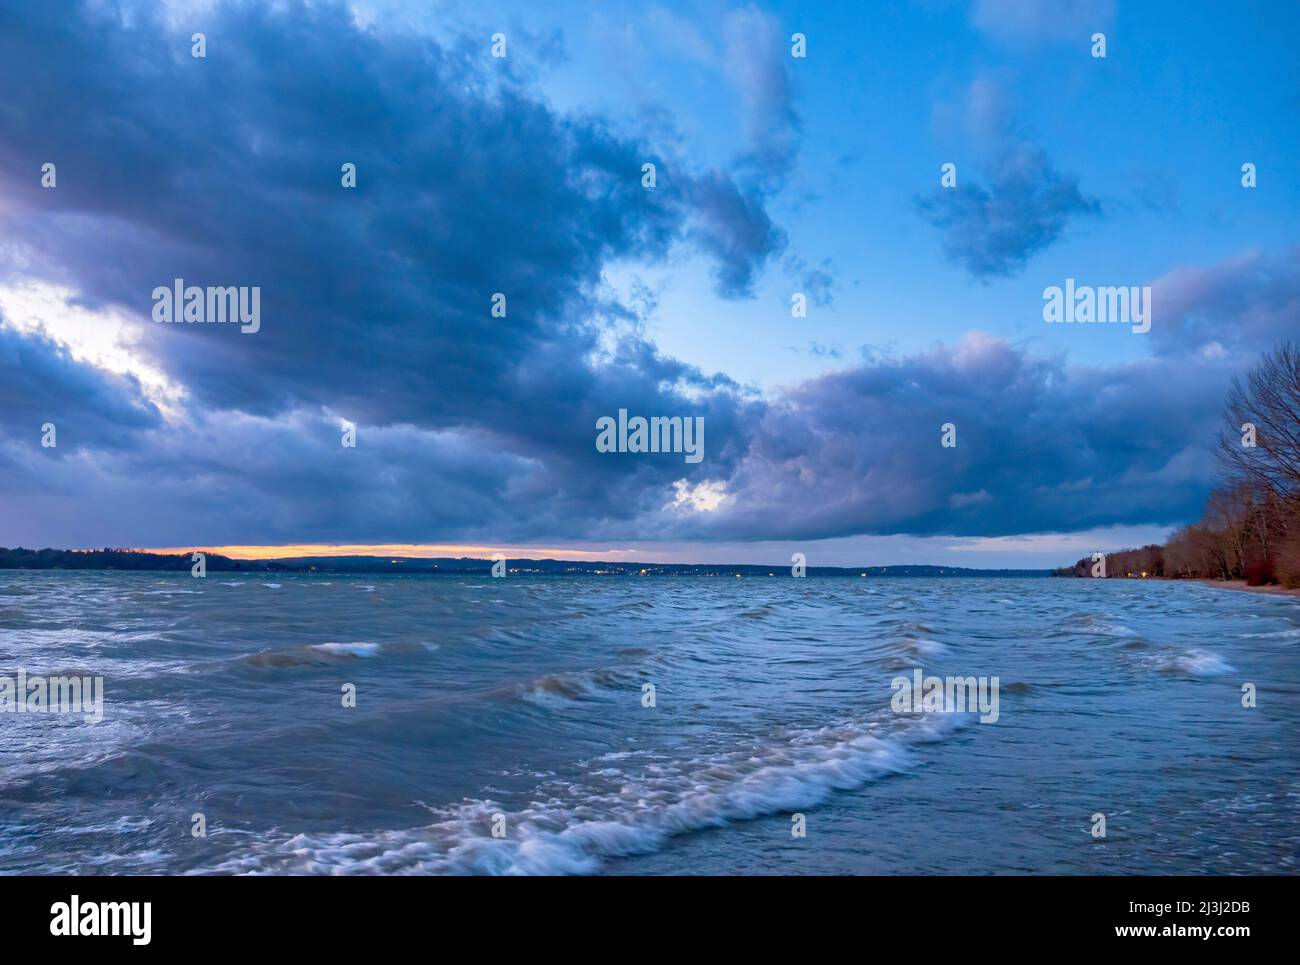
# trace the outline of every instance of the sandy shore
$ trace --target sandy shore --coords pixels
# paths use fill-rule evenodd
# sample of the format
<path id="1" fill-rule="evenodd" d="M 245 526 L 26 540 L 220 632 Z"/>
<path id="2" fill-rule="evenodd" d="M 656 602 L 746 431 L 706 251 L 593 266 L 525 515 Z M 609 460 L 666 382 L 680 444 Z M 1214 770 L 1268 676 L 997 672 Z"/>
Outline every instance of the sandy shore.
<path id="1" fill-rule="evenodd" d="M 1275 585 L 1251 586 L 1240 580 L 1228 581 L 1205 579 L 1195 581 L 1208 586 L 1227 589 L 1295 597 L 1300 598 L 1300 588 L 1290 589 Z"/>

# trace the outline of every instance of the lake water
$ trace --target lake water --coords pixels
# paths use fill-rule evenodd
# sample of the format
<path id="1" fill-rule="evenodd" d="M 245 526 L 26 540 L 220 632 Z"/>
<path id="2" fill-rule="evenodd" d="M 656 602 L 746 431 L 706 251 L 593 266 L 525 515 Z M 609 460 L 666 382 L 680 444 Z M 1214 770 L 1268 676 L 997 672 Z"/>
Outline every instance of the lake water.
<path id="1" fill-rule="evenodd" d="M 0 675 L 82 674 L 104 678 L 103 720 L 72 714 L 0 713 L 0 871 L 14 873 L 876 873 L 1295 873 L 1300 834 L 1300 601 L 1171 582 L 1029 579 L 788 578 L 784 577 L 385 577 L 0 571 Z M 968 713 L 896 713 L 890 682 L 919 668 L 924 674 L 998 677 L 997 722 Z M 1242 707 L 1242 684 L 1257 687 L 1257 707 Z M 1093 837 L 1093 814 L 1105 814 L 1106 837 Z M 802 814 L 806 835 L 794 837 L 792 814 Z"/>

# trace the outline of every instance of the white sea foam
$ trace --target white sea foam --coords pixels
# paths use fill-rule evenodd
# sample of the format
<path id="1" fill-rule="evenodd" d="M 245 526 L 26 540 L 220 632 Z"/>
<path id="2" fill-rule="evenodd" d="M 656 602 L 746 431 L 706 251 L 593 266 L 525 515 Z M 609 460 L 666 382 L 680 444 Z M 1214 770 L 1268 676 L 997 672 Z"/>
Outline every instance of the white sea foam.
<path id="1" fill-rule="evenodd" d="M 310 645 L 310 648 L 332 654 L 343 654 L 360 657 L 368 657 L 378 655 L 381 644 L 369 642 L 339 643 L 332 642 Z"/>
<path id="2" fill-rule="evenodd" d="M 1235 669 L 1220 655 L 1202 649 L 1190 649 L 1180 652 L 1163 654 L 1160 658 L 1161 668 L 1167 671 L 1195 676 L 1214 676 L 1231 672 Z"/>
<path id="3" fill-rule="evenodd" d="M 1107 622 L 1093 620 L 1089 622 L 1087 632 L 1108 636 L 1125 637 L 1136 636 L 1136 631 L 1124 625 L 1107 623 Z"/>
<path id="4" fill-rule="evenodd" d="M 940 642 L 925 638 L 915 637 L 904 640 L 904 650 L 922 656 L 932 657 L 946 653 L 948 648 Z"/>

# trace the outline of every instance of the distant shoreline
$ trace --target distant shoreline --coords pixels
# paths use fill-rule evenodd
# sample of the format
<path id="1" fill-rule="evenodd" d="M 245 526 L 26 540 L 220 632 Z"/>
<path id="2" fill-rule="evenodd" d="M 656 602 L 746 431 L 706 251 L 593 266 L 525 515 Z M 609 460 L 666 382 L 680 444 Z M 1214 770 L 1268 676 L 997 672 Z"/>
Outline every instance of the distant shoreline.
<path id="1" fill-rule="evenodd" d="M 241 560 L 210 553 L 204 553 L 205 573 L 298 573 L 376 575 L 393 573 L 427 575 L 489 575 L 497 560 L 472 557 L 451 558 L 347 556 Z M 716 564 L 584 561 L 499 557 L 510 574 L 536 575 L 668 576 L 681 575 L 736 577 L 793 577 L 791 564 Z M 162 572 L 191 572 L 194 557 L 190 554 L 162 554 L 106 548 L 102 550 L 8 549 L 0 546 L 0 569 L 28 570 Z M 827 577 L 1047 578 L 1052 571 L 1044 569 L 972 569 L 950 566 L 910 564 L 879 566 L 839 567 L 807 565 L 800 559 L 800 575 Z"/>

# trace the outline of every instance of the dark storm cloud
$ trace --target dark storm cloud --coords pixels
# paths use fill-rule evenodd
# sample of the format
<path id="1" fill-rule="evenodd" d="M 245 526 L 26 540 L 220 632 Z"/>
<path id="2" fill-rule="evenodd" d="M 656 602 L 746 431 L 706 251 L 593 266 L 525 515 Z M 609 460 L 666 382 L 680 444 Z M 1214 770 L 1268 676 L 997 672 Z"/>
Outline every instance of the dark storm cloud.
<path id="1" fill-rule="evenodd" d="M 1081 193 L 1076 178 L 1058 172 L 1044 151 L 1026 144 L 1015 144 L 1002 151 L 986 173 L 986 183 L 960 180 L 955 188 L 936 188 L 931 195 L 916 200 L 921 216 L 940 231 L 945 255 L 978 278 L 1013 275 L 1022 269 L 1030 258 L 1059 239 L 1071 219 L 1101 214 L 1100 202 Z"/>
<path id="2" fill-rule="evenodd" d="M 996 338 L 972 333 L 958 346 L 900 359 L 870 359 L 856 367 L 808 381 L 771 405 L 729 487 L 735 502 L 710 518 L 693 518 L 686 533 L 724 538 L 818 538 L 860 533 L 975 536 L 1048 531 L 1130 523 L 1175 523 L 1198 514 L 1213 470 L 1208 447 L 1186 441 L 1212 439 L 1229 370 L 1211 361 L 1191 366 L 1156 361 L 1102 370 L 1067 368 L 1061 361 L 1036 359 Z M 941 447 L 941 425 L 951 422 L 957 427 L 957 447 Z"/>
<path id="3" fill-rule="evenodd" d="M 530 96 L 511 74 L 511 61 L 490 59 L 484 46 L 395 37 L 358 30 L 342 5 L 247 5 L 221 6 L 201 18 L 209 41 L 207 59 L 191 58 L 188 38 L 136 11 L 127 24 L 109 8 L 83 8 L 80 17 L 34 5 L 4 13 L 0 67 L 6 89 L 20 92 L 0 112 L 6 190 L 20 203 L 6 226 L 50 276 L 73 279 L 87 300 L 119 303 L 145 314 L 152 289 L 177 277 L 198 284 L 262 286 L 262 333 L 240 340 L 218 327 L 158 328 L 148 343 L 159 364 L 190 388 L 197 403 L 266 414 L 304 404 L 328 406 L 356 418 L 438 427 L 473 422 L 525 441 L 538 437 L 528 415 L 555 418 L 541 403 L 559 396 L 603 410 L 614 400 L 592 397 L 598 378 L 587 363 L 598 337 L 596 289 L 603 266 L 617 258 L 657 259 L 678 238 L 694 239 L 716 260 L 719 291 L 730 298 L 747 294 L 757 271 L 785 242 L 757 196 L 718 172 L 680 172 L 662 189 L 646 192 L 639 183 L 644 149 L 609 132 L 599 120 L 560 116 Z M 629 386 L 628 404 L 678 404 L 643 381 Z M 46 159 L 59 164 L 59 189 L 42 192 L 32 175 Z M 493 319 L 488 311 L 494 291 L 508 296 L 509 318 Z M 341 163 L 358 164 L 358 188 L 339 187 Z"/>
<path id="4" fill-rule="evenodd" d="M 39 335 L 24 333 L 6 326 L 0 316 L 0 528 L 5 542 L 18 543 L 20 534 L 30 537 L 29 542 L 47 545 L 55 541 L 50 527 L 57 517 L 53 512 L 43 513 L 33 503 L 33 499 L 60 499 L 86 512 L 91 521 L 113 515 L 87 491 L 96 458 L 112 459 L 148 447 L 150 431 L 162 423 L 157 409 L 145 398 L 136 379 L 120 376 L 73 361 L 65 349 Z M 44 447 L 46 424 L 53 425 L 52 447 Z M 70 545 L 80 545 L 81 534 L 69 534 Z"/>
<path id="5" fill-rule="evenodd" d="M 144 325 L 143 351 L 189 393 L 187 415 L 199 424 L 221 412 L 272 419 L 321 410 L 364 427 L 406 427 L 408 445 L 432 446 L 427 433 L 450 432 L 515 461 L 477 460 L 478 492 L 512 496 L 488 514 L 474 500 L 424 501 L 443 481 L 405 486 L 411 472 L 432 470 L 422 453 L 391 452 L 389 499 L 407 513 L 410 538 L 436 538 L 452 524 L 462 533 L 512 518 L 520 531 L 551 524 L 556 532 L 637 512 L 672 480 L 690 473 L 677 459 L 619 463 L 594 452 L 595 419 L 624 408 L 638 415 L 706 415 L 710 464 L 724 471 L 740 450 L 755 404 L 730 380 L 663 357 L 632 329 L 609 335 L 636 314 L 602 290 L 601 271 L 615 259 L 655 260 L 684 239 L 715 259 L 720 294 L 745 297 L 764 262 L 785 246 L 759 195 L 717 171 L 676 169 L 652 192 L 640 187 L 644 147 L 616 135 L 598 118 L 561 116 L 530 95 L 508 61 L 490 59 L 485 44 L 394 36 L 359 30 L 342 4 L 290 4 L 271 9 L 255 4 L 223 5 L 203 14 L 207 58 L 191 58 L 189 31 L 169 30 L 144 6 L 124 16 L 113 6 L 85 5 L 76 12 L 33 5 L 0 11 L 0 83 L 13 94 L 0 107 L 0 170 L 5 234 L 19 252 L 0 272 L 67 283 L 88 305 L 119 304 L 147 318 L 152 290 L 180 276 L 189 284 L 261 286 L 262 331 L 245 336 L 226 326 Z M 200 492 L 242 468 L 215 451 L 160 437 L 138 460 L 101 468 L 147 474 L 156 460 L 199 478 L 188 496 L 170 494 L 202 515 Z M 259 478 L 299 479 L 267 498 L 328 504 L 338 475 L 313 476 L 301 453 L 279 440 Z M 355 521 L 333 510 L 301 524 L 315 533 Z M 37 174 L 46 160 L 58 164 L 58 189 L 42 190 Z M 357 164 L 358 188 L 340 187 L 340 164 Z M 507 295 L 507 318 L 489 313 L 495 291 Z"/>
<path id="6" fill-rule="evenodd" d="M 0 433 L 14 443 L 57 457 L 80 448 L 122 447 L 138 444 L 141 432 L 161 423 L 157 409 L 145 399 L 138 381 L 128 376 L 119 376 L 74 361 L 63 347 L 39 335 L 23 333 L 6 326 L 0 316 Z M 41 425 L 52 422 L 57 428 L 57 447 L 41 451 Z"/>
<path id="7" fill-rule="evenodd" d="M 88 483 L 85 467 L 49 468 L 43 491 L 26 501 L 47 534 L 61 526 L 63 541 L 123 542 L 146 530 L 154 543 L 243 542 L 254 531 L 261 541 L 425 541 L 668 538 L 695 539 L 811 539 L 863 533 L 972 536 L 1079 529 L 1097 526 L 1180 522 L 1199 513 L 1213 469 L 1209 448 L 1186 440 L 1212 439 L 1230 369 L 1220 360 L 1152 361 L 1114 369 L 1070 369 L 1058 360 L 1040 360 L 989 336 L 971 335 L 959 346 L 901 359 L 871 358 L 850 369 L 811 380 L 767 405 L 751 402 L 741 425 L 726 424 L 733 410 L 722 405 L 706 414 L 708 456 L 695 476 L 684 465 L 628 456 L 539 460 L 512 450 L 481 430 L 433 431 L 408 426 L 359 428 L 356 450 L 339 447 L 339 420 L 301 411 L 274 420 L 231 413 L 203 416 L 183 432 L 153 433 L 137 447 L 106 453 L 95 463 L 94 502 L 62 495 Z M 730 498 L 711 514 L 670 507 L 669 478 L 721 480 Z M 940 446 L 941 425 L 957 424 L 957 448 Z M 167 480 L 166 499 L 159 499 L 159 480 Z"/>

